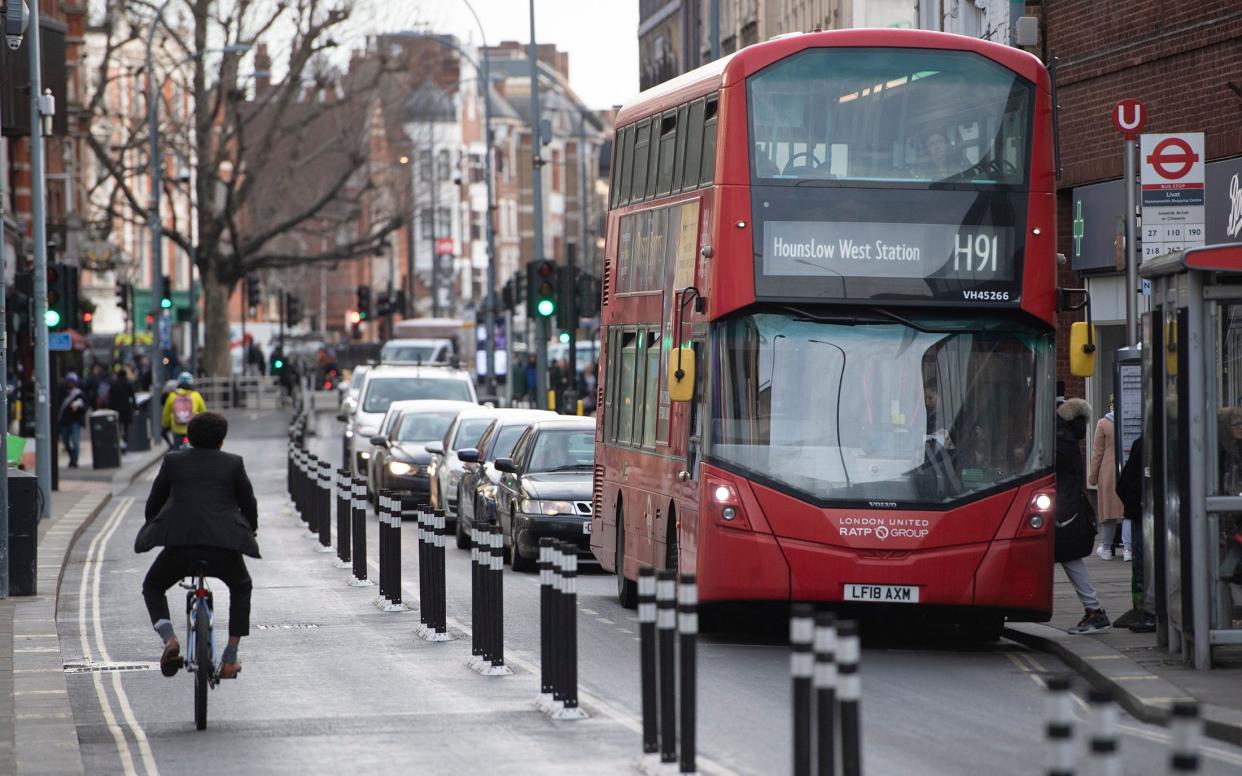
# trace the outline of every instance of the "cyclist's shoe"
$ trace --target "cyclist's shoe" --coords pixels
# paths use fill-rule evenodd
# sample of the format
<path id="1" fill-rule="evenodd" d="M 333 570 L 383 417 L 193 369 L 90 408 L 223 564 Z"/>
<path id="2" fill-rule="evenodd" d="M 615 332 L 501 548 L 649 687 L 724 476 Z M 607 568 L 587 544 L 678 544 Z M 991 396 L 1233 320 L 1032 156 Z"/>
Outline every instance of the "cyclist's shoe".
<path id="1" fill-rule="evenodd" d="M 235 662 L 231 663 L 222 663 L 219 670 L 218 678 L 223 679 L 232 679 L 237 677 L 240 672 L 242 667 L 239 662 Z"/>
<path id="2" fill-rule="evenodd" d="M 184 666 L 184 660 L 179 653 L 179 644 L 176 639 L 170 639 L 165 645 L 160 661 L 160 665 L 161 673 L 166 677 L 172 677 Z"/>

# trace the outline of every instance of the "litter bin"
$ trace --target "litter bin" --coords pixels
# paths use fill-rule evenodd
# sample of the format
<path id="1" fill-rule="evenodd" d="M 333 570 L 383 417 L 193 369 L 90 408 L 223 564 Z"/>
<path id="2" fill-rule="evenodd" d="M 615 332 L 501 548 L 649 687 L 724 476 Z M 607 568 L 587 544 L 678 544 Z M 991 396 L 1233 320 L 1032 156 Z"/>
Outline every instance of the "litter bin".
<path id="1" fill-rule="evenodd" d="M 9 529 L 9 596 L 32 596 L 37 594 L 37 528 L 39 520 L 39 495 L 36 475 L 16 469 L 8 469 Z"/>
<path id="2" fill-rule="evenodd" d="M 119 468 L 121 464 L 121 456 L 118 413 L 113 410 L 97 410 L 90 413 L 88 420 L 90 429 L 93 469 Z"/>
<path id="3" fill-rule="evenodd" d="M 131 452 L 143 452 L 151 449 L 150 418 L 150 393 L 138 393 L 135 398 L 135 406 L 134 415 L 129 426 L 127 441 L 127 449 Z"/>

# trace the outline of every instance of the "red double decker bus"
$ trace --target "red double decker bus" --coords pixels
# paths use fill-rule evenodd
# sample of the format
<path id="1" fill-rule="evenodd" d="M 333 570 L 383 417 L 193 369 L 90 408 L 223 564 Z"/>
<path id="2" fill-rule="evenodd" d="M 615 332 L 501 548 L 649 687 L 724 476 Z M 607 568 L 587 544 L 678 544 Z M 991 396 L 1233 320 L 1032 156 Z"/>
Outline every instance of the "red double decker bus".
<path id="1" fill-rule="evenodd" d="M 695 572 L 702 601 L 845 601 L 913 604 L 995 630 L 1003 618 L 1045 620 L 1051 611 L 1054 396 L 1055 233 L 1053 115 L 1049 76 L 1039 60 L 1019 50 L 963 36 L 908 30 L 848 30 L 786 36 L 755 45 L 642 93 L 618 114 L 606 244 L 592 550 L 605 568 L 616 571 L 621 603 L 632 606 L 637 570 L 645 566 Z"/>

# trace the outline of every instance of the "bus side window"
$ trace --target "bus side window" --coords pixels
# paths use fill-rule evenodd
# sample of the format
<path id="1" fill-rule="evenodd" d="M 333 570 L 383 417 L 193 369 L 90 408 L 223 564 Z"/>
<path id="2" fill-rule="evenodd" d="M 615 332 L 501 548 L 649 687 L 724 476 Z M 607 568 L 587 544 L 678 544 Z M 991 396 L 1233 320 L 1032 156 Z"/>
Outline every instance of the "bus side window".
<path id="1" fill-rule="evenodd" d="M 677 115 L 677 134 L 672 175 L 672 193 L 677 193 L 682 189 L 684 180 L 683 173 L 686 157 L 687 120 L 688 110 L 688 105 L 682 105 L 679 109 Z"/>
<path id="2" fill-rule="evenodd" d="M 703 131 L 702 158 L 700 174 L 700 183 L 707 186 L 714 181 L 714 169 L 715 165 L 718 98 L 714 96 L 709 98 L 705 106 L 705 114 Z"/>
<path id="3" fill-rule="evenodd" d="M 656 195 L 661 196 L 669 194 L 673 181 L 675 154 L 678 132 L 677 111 L 671 110 L 665 113 L 661 120 L 661 127 L 659 157 L 656 181 Z"/>
<path id="4" fill-rule="evenodd" d="M 644 121 L 638 125 L 635 131 L 635 141 L 632 168 L 632 185 L 630 189 L 630 202 L 635 203 L 640 202 L 645 198 L 650 140 L 651 134 L 651 127 L 649 122 Z"/>
<path id="5" fill-rule="evenodd" d="M 630 203 L 630 194 L 632 175 L 632 169 L 635 152 L 635 127 L 631 125 L 624 128 L 619 145 L 623 153 L 623 159 L 620 178 L 620 190 L 617 196 L 617 205 L 624 205 Z"/>
<path id="6" fill-rule="evenodd" d="M 685 190 L 694 189 L 699 186 L 700 170 L 702 151 L 704 109 L 704 100 L 698 100 L 690 104 L 686 128 L 685 162 L 682 172 L 681 188 Z"/>

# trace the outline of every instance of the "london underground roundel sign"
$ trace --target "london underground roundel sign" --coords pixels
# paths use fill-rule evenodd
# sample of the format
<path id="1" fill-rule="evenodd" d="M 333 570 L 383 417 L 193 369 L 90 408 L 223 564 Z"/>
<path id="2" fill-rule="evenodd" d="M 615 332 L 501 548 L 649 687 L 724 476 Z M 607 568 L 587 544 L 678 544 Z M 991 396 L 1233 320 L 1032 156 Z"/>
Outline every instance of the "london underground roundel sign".
<path id="1" fill-rule="evenodd" d="M 1142 103 L 1134 99 L 1127 98 L 1120 101 L 1113 108 L 1111 117 L 1115 128 L 1130 140 L 1134 139 L 1144 126 L 1146 119 L 1146 108 Z"/>

